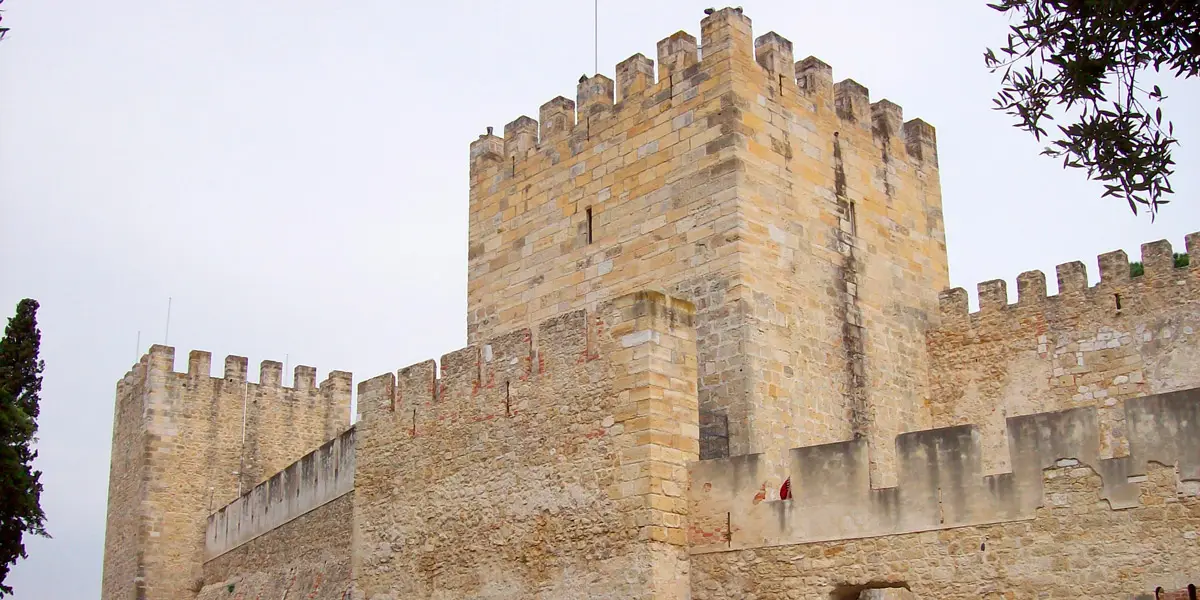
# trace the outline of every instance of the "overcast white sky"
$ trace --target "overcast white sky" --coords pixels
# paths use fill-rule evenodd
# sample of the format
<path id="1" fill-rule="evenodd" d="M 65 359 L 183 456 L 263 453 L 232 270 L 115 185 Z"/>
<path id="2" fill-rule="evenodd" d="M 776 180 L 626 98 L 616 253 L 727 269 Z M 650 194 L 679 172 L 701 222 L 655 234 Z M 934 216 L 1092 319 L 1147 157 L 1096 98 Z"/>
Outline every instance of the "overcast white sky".
<path id="1" fill-rule="evenodd" d="M 218 366 L 225 353 L 300 363 L 354 371 L 356 382 L 464 345 L 468 143 L 490 125 L 500 128 L 558 94 L 573 98 L 577 78 L 593 69 L 592 2 L 533 2 L 238 1 L 8 0 L 3 22 L 13 30 L 0 47 L 0 306 L 6 318 L 22 296 L 40 300 L 45 372 L 38 467 L 45 471 L 43 505 L 54 540 L 29 539 L 29 556 L 8 578 L 20 600 L 94 598 L 99 596 L 114 384 L 150 343 L 163 341 L 167 298 L 173 298 L 170 340 L 184 369 L 188 348 L 211 350 Z M 835 79 L 852 78 L 937 128 L 952 282 L 971 291 L 980 280 L 1004 277 L 1014 297 L 1017 273 L 1042 268 L 1054 292 L 1054 264 L 1082 259 L 1096 281 L 1096 254 L 1121 247 L 1136 259 L 1141 242 L 1166 238 L 1182 252 L 1184 234 L 1200 229 L 1199 82 L 1166 86 L 1177 135 L 1187 144 L 1177 150 L 1176 199 L 1153 225 L 1053 160 L 1037 156 L 1039 145 L 989 108 L 997 80 L 982 68 L 982 50 L 1003 40 L 1005 20 L 979 0 L 903 2 L 744 2 L 758 35 L 773 29 L 794 42 L 797 59 L 814 54 L 833 66 Z M 655 58 L 655 42 L 681 28 L 697 36 L 706 1 L 600 0 L 600 71 L 637 52 Z"/>

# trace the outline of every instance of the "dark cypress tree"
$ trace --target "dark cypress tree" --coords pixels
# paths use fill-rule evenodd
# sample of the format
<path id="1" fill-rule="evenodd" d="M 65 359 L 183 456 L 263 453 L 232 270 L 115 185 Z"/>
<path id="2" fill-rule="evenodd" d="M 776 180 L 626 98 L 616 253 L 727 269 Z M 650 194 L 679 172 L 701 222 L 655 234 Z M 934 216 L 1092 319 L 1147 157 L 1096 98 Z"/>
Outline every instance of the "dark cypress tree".
<path id="1" fill-rule="evenodd" d="M 18 559 L 27 557 L 23 541 L 24 533 L 47 536 L 44 526 L 44 515 L 40 505 L 41 473 L 31 467 L 38 453 L 31 448 L 35 440 L 44 362 L 39 359 L 40 332 L 37 327 L 36 314 L 39 305 L 35 300 L 25 299 L 18 303 L 15 316 L 10 319 L 0 342 L 0 598 L 13 593 L 12 589 L 4 584 L 10 568 Z"/>

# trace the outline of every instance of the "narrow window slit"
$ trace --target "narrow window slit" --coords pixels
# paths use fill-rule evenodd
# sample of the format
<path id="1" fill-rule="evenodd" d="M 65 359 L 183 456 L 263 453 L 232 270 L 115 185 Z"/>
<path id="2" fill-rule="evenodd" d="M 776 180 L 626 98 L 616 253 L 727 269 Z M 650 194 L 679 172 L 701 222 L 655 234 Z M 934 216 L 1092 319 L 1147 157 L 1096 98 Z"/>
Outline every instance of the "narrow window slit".
<path id="1" fill-rule="evenodd" d="M 590 245 L 593 241 L 593 213 L 591 207 L 587 207 L 585 210 L 586 214 L 586 243 Z"/>
<path id="2" fill-rule="evenodd" d="M 1117 310 L 1121 310 L 1122 308 L 1121 298 L 1119 292 L 1118 294 L 1114 294 L 1115 303 L 1116 307 Z"/>
<path id="3" fill-rule="evenodd" d="M 510 385 L 510 381 L 505 381 L 505 413 L 506 417 L 511 417 L 511 406 Z"/>

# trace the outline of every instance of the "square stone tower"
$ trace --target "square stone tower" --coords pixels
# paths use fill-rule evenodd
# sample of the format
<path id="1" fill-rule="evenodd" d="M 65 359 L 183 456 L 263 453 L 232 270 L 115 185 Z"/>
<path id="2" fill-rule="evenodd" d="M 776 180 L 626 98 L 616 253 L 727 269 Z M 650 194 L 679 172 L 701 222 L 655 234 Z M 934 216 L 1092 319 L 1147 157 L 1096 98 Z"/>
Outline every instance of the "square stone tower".
<path id="1" fill-rule="evenodd" d="M 296 366 L 293 388 L 282 387 L 282 365 L 275 361 L 262 361 L 258 383 L 248 382 L 246 357 L 226 356 L 223 377 L 210 377 L 211 354 L 198 350 L 189 353 L 187 373 L 174 371 L 175 348 L 156 345 L 118 382 L 114 417 L 101 600 L 171 600 L 191 598 L 201 589 L 207 516 L 335 436 L 349 425 L 351 374 L 334 370 L 318 387 L 314 367 Z"/>
<path id="2" fill-rule="evenodd" d="M 728 7 L 706 16 L 701 23 L 701 44 L 682 30 L 658 43 L 658 64 L 638 53 L 616 66 L 616 82 L 602 75 L 580 78 L 575 101 L 560 96 L 540 106 L 540 123 L 524 115 L 505 126 L 503 139 L 489 132 L 471 144 L 468 334 L 473 343 L 636 290 L 653 288 L 696 305 L 703 457 L 764 451 L 780 463 L 788 447 L 866 437 L 871 442 L 875 485 L 892 484 L 892 440 L 897 433 L 928 426 L 925 332 L 938 314 L 938 291 L 947 286 L 948 276 L 934 130 L 920 119 L 903 123 L 901 108 L 885 99 L 871 104 L 867 88 L 851 80 L 833 83 L 831 67 L 813 57 L 794 63 L 791 42 L 772 32 L 753 39 L 749 17 Z"/>

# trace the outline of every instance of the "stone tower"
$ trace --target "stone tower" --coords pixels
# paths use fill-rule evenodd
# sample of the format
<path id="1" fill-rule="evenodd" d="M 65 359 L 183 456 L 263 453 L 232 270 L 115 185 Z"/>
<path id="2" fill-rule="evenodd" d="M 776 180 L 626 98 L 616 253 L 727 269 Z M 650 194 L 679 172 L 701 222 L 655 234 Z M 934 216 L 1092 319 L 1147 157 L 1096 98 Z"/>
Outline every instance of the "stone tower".
<path id="1" fill-rule="evenodd" d="M 258 383 L 247 382 L 247 358 L 234 356 L 226 357 L 223 378 L 210 377 L 211 354 L 197 351 L 190 353 L 187 373 L 173 372 L 174 348 L 157 345 L 118 383 L 110 474 L 102 595 L 103 600 L 170 600 L 193 597 L 200 589 L 207 516 L 348 427 L 351 375 L 334 370 L 318 388 L 313 367 L 297 366 L 293 388 L 281 387 L 282 364 L 263 360 Z"/>
<path id="2" fill-rule="evenodd" d="M 617 65 L 615 83 L 601 74 L 580 79 L 575 101 L 560 96 L 540 106 L 540 122 L 523 116 L 504 126 L 503 139 L 489 132 L 472 143 L 467 332 L 472 343 L 635 290 L 656 289 L 696 304 L 703 457 L 765 452 L 779 463 L 788 447 L 866 437 L 870 443 L 874 484 L 892 484 L 893 438 L 897 433 L 928 426 L 925 332 L 938 315 L 938 293 L 948 280 L 934 129 L 920 119 L 904 123 L 900 106 L 886 100 L 870 102 L 867 88 L 849 79 L 834 84 L 830 67 L 814 57 L 794 62 L 791 42 L 772 32 L 753 40 L 750 20 L 737 9 L 725 8 L 707 16 L 701 23 L 701 42 L 681 31 L 658 43 L 658 64 L 639 53 Z"/>

